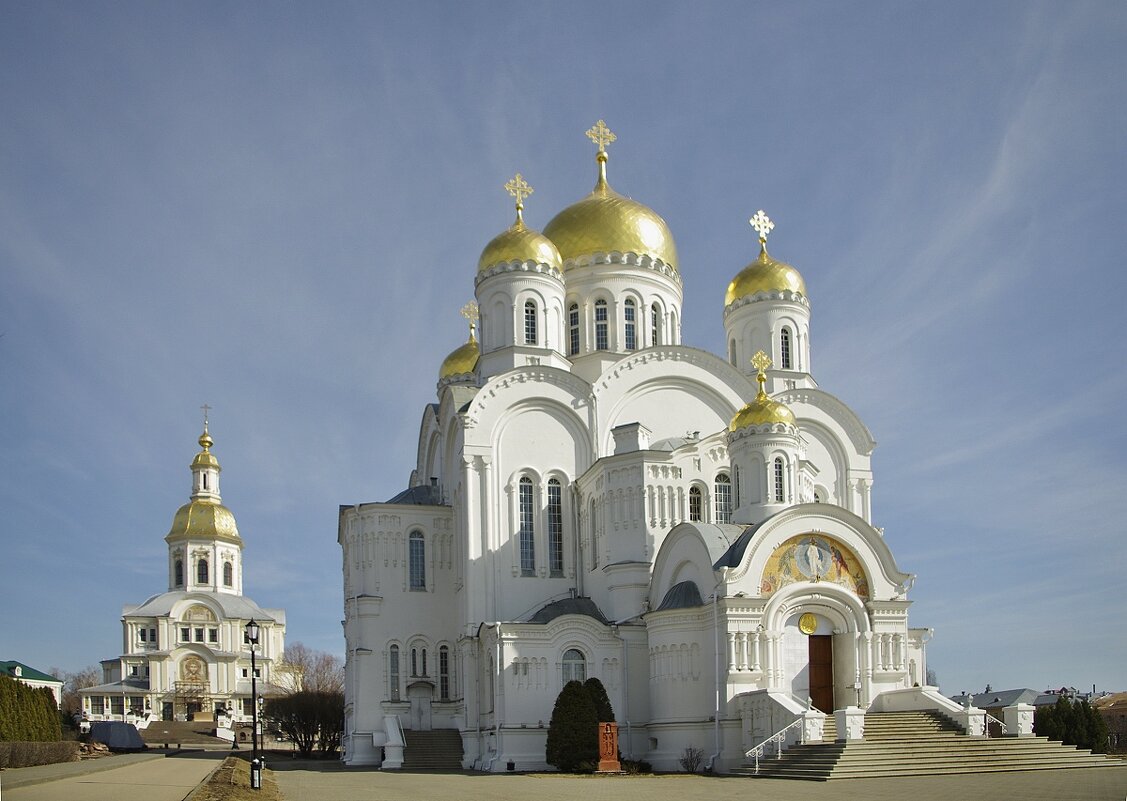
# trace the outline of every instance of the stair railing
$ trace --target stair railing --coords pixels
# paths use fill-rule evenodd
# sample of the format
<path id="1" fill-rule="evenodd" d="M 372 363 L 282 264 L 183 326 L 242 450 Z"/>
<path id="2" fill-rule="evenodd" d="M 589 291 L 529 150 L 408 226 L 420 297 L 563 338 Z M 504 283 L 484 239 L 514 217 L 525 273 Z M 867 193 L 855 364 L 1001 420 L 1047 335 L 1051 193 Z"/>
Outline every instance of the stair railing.
<path id="1" fill-rule="evenodd" d="M 999 727 L 1000 736 L 1005 736 L 1007 731 L 1005 723 L 997 718 L 987 713 L 985 715 L 985 734 L 988 739 L 990 736 L 990 724 L 993 723 Z"/>
<path id="2" fill-rule="evenodd" d="M 805 730 L 803 717 L 800 717 L 785 727 L 745 753 L 745 758 L 749 759 L 754 758 L 755 762 L 755 774 L 759 774 L 760 758 L 765 756 L 768 746 L 775 746 L 775 759 L 780 759 L 788 733 L 791 729 L 799 728 L 799 742 L 805 745 Z"/>

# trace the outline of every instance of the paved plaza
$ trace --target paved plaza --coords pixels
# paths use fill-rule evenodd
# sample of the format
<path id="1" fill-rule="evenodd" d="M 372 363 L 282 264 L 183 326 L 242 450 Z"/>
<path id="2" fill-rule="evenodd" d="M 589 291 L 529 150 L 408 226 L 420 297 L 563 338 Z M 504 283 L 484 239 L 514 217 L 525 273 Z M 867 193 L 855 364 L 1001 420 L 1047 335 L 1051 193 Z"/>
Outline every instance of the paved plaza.
<path id="1" fill-rule="evenodd" d="M 1127 801 L 1127 765 L 1105 768 L 875 780 L 844 780 L 823 783 L 737 777 L 719 778 L 677 775 L 649 777 L 580 777 L 539 774 L 489 775 L 470 773 L 403 773 L 344 767 L 335 762 L 301 761 L 286 758 L 270 760 L 275 778 L 288 801 L 501 801 L 578 801 L 691 801 L 699 798 L 714 801 L 815 801 L 850 798 L 872 801 L 932 801 L 975 798 L 1032 801 Z M 227 753 L 187 752 L 166 757 L 152 754 L 111 757 L 91 762 L 10 770 L 0 773 L 0 801 L 183 801 Z"/>

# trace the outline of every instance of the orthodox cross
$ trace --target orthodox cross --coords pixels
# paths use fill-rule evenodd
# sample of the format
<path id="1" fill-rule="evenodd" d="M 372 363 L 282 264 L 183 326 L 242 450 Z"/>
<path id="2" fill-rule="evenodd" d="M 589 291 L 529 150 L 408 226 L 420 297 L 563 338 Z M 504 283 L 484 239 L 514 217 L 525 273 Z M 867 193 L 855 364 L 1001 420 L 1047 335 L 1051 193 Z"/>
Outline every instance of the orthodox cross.
<path id="1" fill-rule="evenodd" d="M 207 403 L 200 407 L 204 413 L 204 429 L 206 430 L 208 427 L 208 414 L 211 408 Z"/>
<path id="2" fill-rule="evenodd" d="M 604 120 L 600 119 L 592 128 L 586 131 L 586 135 L 590 140 L 598 145 L 600 153 L 605 153 L 605 146 L 612 143 L 618 138 L 606 125 Z"/>
<path id="3" fill-rule="evenodd" d="M 477 320 L 479 319 L 479 307 L 476 301 L 470 301 L 461 308 L 460 313 L 469 323 L 471 340 L 473 338 Z M 519 173 L 517 177 L 519 178 Z"/>
<path id="4" fill-rule="evenodd" d="M 765 243 L 768 235 L 774 227 L 774 224 L 761 208 L 749 221 L 752 227 L 758 232 L 761 243 Z"/>
<path id="5" fill-rule="evenodd" d="M 759 391 L 760 395 L 765 395 L 766 371 L 772 364 L 772 360 L 763 350 L 759 350 L 751 359 L 752 366 L 756 368 L 757 372 L 756 379 L 759 385 Z"/>
<path id="6" fill-rule="evenodd" d="M 523 208 L 523 199 L 531 195 L 534 190 L 523 178 L 519 171 L 513 178 L 503 185 L 510 195 L 516 198 L 517 206 L 518 209 Z"/>

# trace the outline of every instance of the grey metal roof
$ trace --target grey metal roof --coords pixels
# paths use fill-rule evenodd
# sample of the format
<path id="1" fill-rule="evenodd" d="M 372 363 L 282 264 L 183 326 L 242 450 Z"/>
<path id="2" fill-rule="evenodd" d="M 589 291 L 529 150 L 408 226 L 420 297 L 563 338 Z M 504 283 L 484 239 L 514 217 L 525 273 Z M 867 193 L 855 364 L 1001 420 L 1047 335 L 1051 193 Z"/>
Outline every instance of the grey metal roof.
<path id="1" fill-rule="evenodd" d="M 761 522 L 747 527 L 713 566 L 717 570 L 723 567 L 733 568 L 739 566 L 742 562 L 745 551 L 758 528 L 766 521 Z"/>
<path id="2" fill-rule="evenodd" d="M 200 600 L 204 598 L 220 606 L 226 619 L 252 619 L 285 623 L 285 610 L 262 608 L 249 598 L 225 593 L 205 592 L 172 591 L 153 596 L 138 606 L 123 608 L 123 615 L 135 616 L 158 617 L 170 614 L 172 607 L 183 599 Z"/>
<path id="3" fill-rule="evenodd" d="M 674 585 L 667 591 L 656 611 L 698 607 L 704 604 L 700 591 L 695 582 L 688 580 Z"/>
<path id="4" fill-rule="evenodd" d="M 991 707 L 1003 707 L 1018 703 L 1032 704 L 1041 692 L 1028 688 L 1021 688 L 999 691 L 992 690 L 988 692 L 970 693 L 974 706 L 980 708 Z M 961 706 L 965 706 L 967 702 L 967 694 L 950 696 L 950 699 Z"/>
<path id="5" fill-rule="evenodd" d="M 387 501 L 387 504 L 422 505 L 429 505 L 433 506 L 442 505 L 441 493 L 438 488 L 427 484 L 422 484 L 402 491 Z"/>
<path id="6" fill-rule="evenodd" d="M 542 607 L 531 616 L 526 622 L 542 624 L 548 623 L 560 616 L 571 614 L 588 616 L 604 624 L 609 624 L 608 620 L 601 612 L 593 600 L 587 597 L 578 597 L 559 600 L 550 603 Z"/>
<path id="7" fill-rule="evenodd" d="M 116 694 L 145 692 L 149 691 L 150 687 L 148 680 L 131 678 L 120 681 L 79 689 L 79 693 L 84 695 L 91 694 Z"/>

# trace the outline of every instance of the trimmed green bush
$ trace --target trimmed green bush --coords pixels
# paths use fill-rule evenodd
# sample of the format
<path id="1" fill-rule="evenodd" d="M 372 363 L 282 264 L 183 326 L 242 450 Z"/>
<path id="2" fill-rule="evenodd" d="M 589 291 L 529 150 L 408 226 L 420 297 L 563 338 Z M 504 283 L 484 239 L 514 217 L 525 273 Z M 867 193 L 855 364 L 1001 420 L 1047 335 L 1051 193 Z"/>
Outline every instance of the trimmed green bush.
<path id="1" fill-rule="evenodd" d="M 612 706 L 604 686 L 598 678 L 592 677 L 586 680 L 584 686 L 591 698 L 595 706 L 598 722 L 615 722 L 615 718 Z"/>
<path id="2" fill-rule="evenodd" d="M 75 741 L 60 741 L 58 742 L 0 742 L 0 768 L 14 768 L 79 761 L 80 744 Z"/>
<path id="3" fill-rule="evenodd" d="M 0 742 L 52 742 L 61 740 L 61 726 L 58 709 L 54 695 L 49 688 L 34 688 L 8 676 L 0 676 Z"/>
<path id="4" fill-rule="evenodd" d="M 586 687 L 580 681 L 570 681 L 564 687 L 555 702 L 546 742 L 546 762 L 564 772 L 574 772 L 586 767 L 592 770 L 598 761 L 598 719 L 596 707 Z"/>

